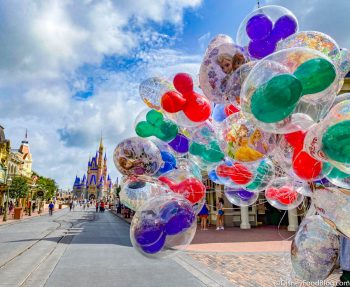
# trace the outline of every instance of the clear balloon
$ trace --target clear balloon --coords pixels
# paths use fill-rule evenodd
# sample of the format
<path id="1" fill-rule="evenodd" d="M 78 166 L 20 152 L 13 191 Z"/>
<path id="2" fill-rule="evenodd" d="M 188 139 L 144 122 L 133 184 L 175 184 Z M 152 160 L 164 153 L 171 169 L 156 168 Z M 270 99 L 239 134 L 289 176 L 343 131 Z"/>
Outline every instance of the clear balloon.
<path id="1" fill-rule="evenodd" d="M 178 132 L 178 128 L 176 124 L 172 121 L 164 117 L 164 116 L 161 112 L 154 110 L 145 110 L 140 113 L 137 117 L 135 121 L 135 131 L 138 136 L 145 138 L 153 136 L 165 142 L 169 142 L 176 138 Z"/>
<path id="2" fill-rule="evenodd" d="M 185 126 L 192 122 L 191 126 L 201 123 L 205 121 L 210 117 L 211 113 L 211 107 L 210 103 L 208 99 L 194 91 L 194 86 L 193 81 L 191 75 L 184 73 L 179 73 L 174 76 L 173 83 L 176 89 L 175 91 L 169 91 L 163 94 L 161 98 L 161 105 L 163 109 L 169 116 L 173 115 L 173 117 L 176 123 L 181 126 Z M 186 117 L 182 120 L 183 115 Z"/>
<path id="3" fill-rule="evenodd" d="M 135 249 L 143 255 L 150 258 L 161 258 L 168 257 L 179 251 L 185 250 L 192 240 L 195 234 L 196 228 L 196 216 L 189 202 L 181 197 L 170 193 L 150 199 L 134 216 L 131 225 L 130 232 L 131 242 Z"/>
<path id="4" fill-rule="evenodd" d="M 257 200 L 259 196 L 259 193 L 254 193 L 242 188 L 236 188 L 226 187 L 225 185 L 224 192 L 224 193 L 226 197 L 230 202 L 231 203 L 237 206 L 249 206 L 254 204 Z"/>
<path id="5" fill-rule="evenodd" d="M 168 186 L 172 192 L 176 193 L 181 195 L 193 204 L 193 205 L 201 201 L 205 197 L 206 189 L 204 185 L 201 180 L 196 177 L 185 170 L 177 169 L 178 170 L 173 170 L 159 177 L 159 180 Z"/>
<path id="6" fill-rule="evenodd" d="M 132 137 L 124 140 L 118 144 L 114 151 L 113 158 L 115 165 L 120 173 L 124 175 L 147 175 L 151 176 L 157 173 L 163 163 L 160 151 L 154 143 L 148 140 L 136 137 Z"/>
<path id="7" fill-rule="evenodd" d="M 318 215 L 313 215 L 303 220 L 295 237 L 292 243 L 291 252 L 291 258 L 293 269 L 297 276 L 306 281 L 317 281 L 326 279 L 330 275 L 334 268 L 338 258 L 339 250 L 339 238 L 336 231 Z"/>
<path id="8" fill-rule="evenodd" d="M 232 115 L 223 121 L 218 128 L 218 137 L 221 148 L 229 158 L 242 162 L 252 162 L 260 160 L 272 151 L 275 147 L 276 137 L 272 134 L 263 131 L 252 124 L 249 119 L 245 118 L 239 113 Z"/>
<path id="9" fill-rule="evenodd" d="M 285 210 L 290 210 L 295 208 L 300 205 L 304 198 L 304 196 L 298 192 L 298 188 L 302 187 L 302 183 L 293 180 L 293 179 L 286 177 L 279 177 L 274 179 L 266 189 L 265 192 L 265 197 L 270 204 L 274 207 L 278 209 Z"/>
<path id="10" fill-rule="evenodd" d="M 136 177 L 132 176 L 127 177 L 123 176 L 121 184 L 121 190 L 119 194 L 120 200 L 122 204 L 135 211 L 138 211 L 146 201 L 155 196 L 158 196 L 167 192 L 170 190 L 163 184 L 152 178 L 146 177 Z"/>
<path id="11" fill-rule="evenodd" d="M 275 166 L 271 160 L 271 159 L 267 157 L 260 161 L 258 165 L 254 174 L 254 178 L 251 183 L 245 186 L 245 189 L 251 192 L 255 192 L 256 193 L 265 190 L 265 189 L 275 177 Z"/>
<path id="12" fill-rule="evenodd" d="M 140 84 L 139 89 L 139 93 L 141 98 L 148 107 L 152 109 L 159 110 L 161 109 L 160 102 L 161 96 L 166 92 L 170 90 L 174 89 L 171 83 L 166 80 L 162 78 L 157 77 L 153 77 L 145 80 Z"/>
<path id="13" fill-rule="evenodd" d="M 348 215 L 350 211 L 350 190 L 341 188 L 332 185 L 330 186 L 320 186 L 319 188 L 315 188 L 313 194 L 312 198 L 317 212 L 324 218 L 330 221 L 335 225 L 338 230 L 350 238 L 350 220 Z"/>
<path id="14" fill-rule="evenodd" d="M 339 80 L 337 75 L 335 66 L 321 53 L 315 50 L 304 48 L 292 48 L 279 51 L 267 57 L 258 63 L 251 71 L 243 85 L 241 93 L 241 108 L 245 117 L 252 120 L 257 126 L 266 131 L 283 134 L 289 133 L 303 129 L 306 130 L 310 127 L 324 115 L 331 105 L 335 97 Z M 315 105 L 317 101 L 323 102 L 323 105 Z"/>
<path id="15" fill-rule="evenodd" d="M 343 172 L 335 167 L 332 167 L 330 164 L 331 171 L 326 175 L 326 179 L 332 183 L 333 184 L 341 188 L 350 189 L 350 174 Z"/>
<path id="16" fill-rule="evenodd" d="M 340 58 L 340 49 L 338 45 L 335 40 L 328 35 L 321 32 L 313 31 L 301 31 L 290 36 L 282 41 L 278 43 L 278 50 L 286 49 L 290 48 L 301 47 L 308 48 L 319 51 L 327 57 L 338 67 L 339 62 Z"/>
<path id="17" fill-rule="evenodd" d="M 229 79 L 238 68 L 248 61 L 248 56 L 241 47 L 231 43 L 225 43 L 212 49 L 204 58 L 200 69 L 199 78 L 200 86 L 207 98 L 214 103 L 223 103 L 229 101 L 234 104 L 239 104 L 239 95 L 236 97 L 228 93 L 231 90 L 228 85 Z"/>
<path id="18" fill-rule="evenodd" d="M 298 22 L 293 13 L 284 7 L 271 5 L 262 7 L 255 10 L 246 16 L 246 17 L 241 23 L 238 30 L 236 39 L 237 44 L 248 49 L 250 56 L 257 59 L 261 59 L 273 53 L 276 49 L 278 41 L 279 42 L 298 31 Z"/>

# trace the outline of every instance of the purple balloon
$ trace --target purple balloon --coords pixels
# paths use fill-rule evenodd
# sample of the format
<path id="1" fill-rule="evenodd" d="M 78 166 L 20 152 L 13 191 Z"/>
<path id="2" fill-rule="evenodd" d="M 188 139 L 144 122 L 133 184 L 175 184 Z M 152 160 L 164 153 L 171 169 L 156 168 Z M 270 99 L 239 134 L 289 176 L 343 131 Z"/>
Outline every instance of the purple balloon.
<path id="1" fill-rule="evenodd" d="M 261 59 L 271 54 L 275 51 L 276 47 L 276 43 L 273 39 L 267 38 L 263 40 L 254 41 L 250 41 L 248 48 L 249 54 L 253 57 L 257 59 Z"/>
<path id="2" fill-rule="evenodd" d="M 252 192 L 250 192 L 244 189 L 241 189 L 237 191 L 237 195 L 243 200 L 245 201 L 249 201 L 254 195 L 254 193 Z"/>
<path id="3" fill-rule="evenodd" d="M 159 252 L 163 247 L 165 243 L 166 239 L 166 235 L 164 232 L 162 235 L 157 241 L 150 245 L 144 246 L 140 246 L 141 248 L 145 253 L 152 254 Z"/>
<path id="4" fill-rule="evenodd" d="M 153 244 L 159 240 L 163 235 L 164 231 L 164 226 L 162 223 L 158 222 L 154 219 L 148 219 L 146 220 L 142 220 L 142 222 L 135 228 L 134 232 L 134 236 L 135 240 L 139 245 L 144 246 Z"/>
<path id="5" fill-rule="evenodd" d="M 275 22 L 274 27 L 271 33 L 271 38 L 277 42 L 288 37 L 289 36 L 293 34 L 297 31 L 297 24 L 296 20 L 292 17 L 288 15 L 283 15 L 285 16 L 282 16 Z"/>
<path id="6" fill-rule="evenodd" d="M 259 14 L 255 15 L 249 19 L 246 26 L 246 30 L 247 34 L 251 40 L 255 41 L 265 39 L 270 34 L 272 30 L 273 24 L 270 18 L 264 14 Z"/>
<path id="7" fill-rule="evenodd" d="M 190 205 L 186 206 L 175 201 L 171 201 L 162 208 L 160 212 L 160 218 L 164 221 L 165 225 L 165 233 L 168 235 L 175 235 L 182 232 L 184 229 L 189 228 L 192 224 L 195 218 L 193 211 Z"/>
<path id="8" fill-rule="evenodd" d="M 174 150 L 179 153 L 187 153 L 189 149 L 189 141 L 187 137 L 182 134 L 179 133 L 172 141 L 168 143 L 171 148 L 172 146 L 173 150 Z"/>

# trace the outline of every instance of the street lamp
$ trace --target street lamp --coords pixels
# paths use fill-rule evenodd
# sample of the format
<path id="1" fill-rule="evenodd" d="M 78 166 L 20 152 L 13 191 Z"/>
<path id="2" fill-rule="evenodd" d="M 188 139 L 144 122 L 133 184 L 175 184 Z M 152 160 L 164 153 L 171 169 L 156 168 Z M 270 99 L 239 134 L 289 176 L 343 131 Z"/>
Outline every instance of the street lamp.
<path id="1" fill-rule="evenodd" d="M 3 219 L 3 221 L 7 221 L 7 215 L 9 203 L 9 191 L 12 180 L 12 179 L 8 177 L 6 181 L 7 187 L 7 196 L 5 204 L 5 209 Z"/>
<path id="2" fill-rule="evenodd" d="M 32 200 L 33 190 L 36 186 L 36 184 L 34 183 L 32 184 L 31 185 L 30 194 L 30 198 L 29 211 L 28 215 L 31 216 L 32 212 Z"/>

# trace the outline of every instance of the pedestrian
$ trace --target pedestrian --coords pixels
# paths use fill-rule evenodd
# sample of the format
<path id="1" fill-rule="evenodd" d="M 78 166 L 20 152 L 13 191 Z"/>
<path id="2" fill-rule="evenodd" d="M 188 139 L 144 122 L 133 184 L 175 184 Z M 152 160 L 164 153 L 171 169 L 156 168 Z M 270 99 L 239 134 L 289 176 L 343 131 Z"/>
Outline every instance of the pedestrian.
<path id="1" fill-rule="evenodd" d="M 103 213 L 105 209 L 105 205 L 104 201 L 101 201 L 100 206 L 100 212 L 102 212 Z"/>
<path id="2" fill-rule="evenodd" d="M 198 215 L 200 217 L 201 221 L 201 230 L 208 230 L 207 227 L 207 221 L 209 214 L 209 207 L 206 201 Z"/>
<path id="3" fill-rule="evenodd" d="M 72 210 L 73 206 L 73 202 L 71 200 L 69 203 L 70 212 Z"/>
<path id="4" fill-rule="evenodd" d="M 9 210 L 9 216 L 14 208 L 14 204 L 12 200 L 11 200 L 9 204 L 9 208 L 8 206 Z"/>
<path id="5" fill-rule="evenodd" d="M 224 230 L 224 209 L 223 211 L 224 202 L 223 198 L 219 198 L 218 200 L 217 207 L 217 229 L 215 230 Z"/>
<path id="6" fill-rule="evenodd" d="M 340 281 L 337 286 L 350 286 L 350 239 L 346 238 L 345 236 L 341 236 L 340 241 L 340 267 L 343 272 L 340 278 Z"/>
<path id="7" fill-rule="evenodd" d="M 88 200 L 87 205 L 87 209 L 91 208 L 90 207 L 90 202 Z"/>
<path id="8" fill-rule="evenodd" d="M 51 201 L 49 205 L 49 215 L 52 216 L 53 214 L 54 205 L 52 201 Z"/>
<path id="9" fill-rule="evenodd" d="M 35 212 L 36 206 L 36 201 L 34 201 L 32 205 L 32 212 Z"/>
<path id="10" fill-rule="evenodd" d="M 96 202 L 96 212 L 100 211 L 99 210 L 99 204 L 97 200 Z"/>

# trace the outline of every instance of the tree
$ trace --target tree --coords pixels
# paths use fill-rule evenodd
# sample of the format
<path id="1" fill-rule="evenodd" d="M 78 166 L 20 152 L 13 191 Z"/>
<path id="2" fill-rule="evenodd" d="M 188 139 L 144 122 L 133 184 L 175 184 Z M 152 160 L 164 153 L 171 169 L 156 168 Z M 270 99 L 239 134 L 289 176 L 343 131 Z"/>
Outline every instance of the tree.
<path id="1" fill-rule="evenodd" d="M 10 186 L 9 190 L 9 194 L 10 198 L 14 198 L 16 201 L 17 203 L 19 198 L 23 198 L 27 196 L 29 189 L 29 187 L 27 181 L 24 177 L 19 176 L 15 176 L 12 180 L 12 184 Z"/>
<path id="2" fill-rule="evenodd" d="M 40 176 L 37 182 L 37 190 L 40 190 L 44 192 L 44 196 L 47 201 L 53 197 L 54 197 L 58 187 L 57 186 L 55 180 L 41 176 Z"/>

